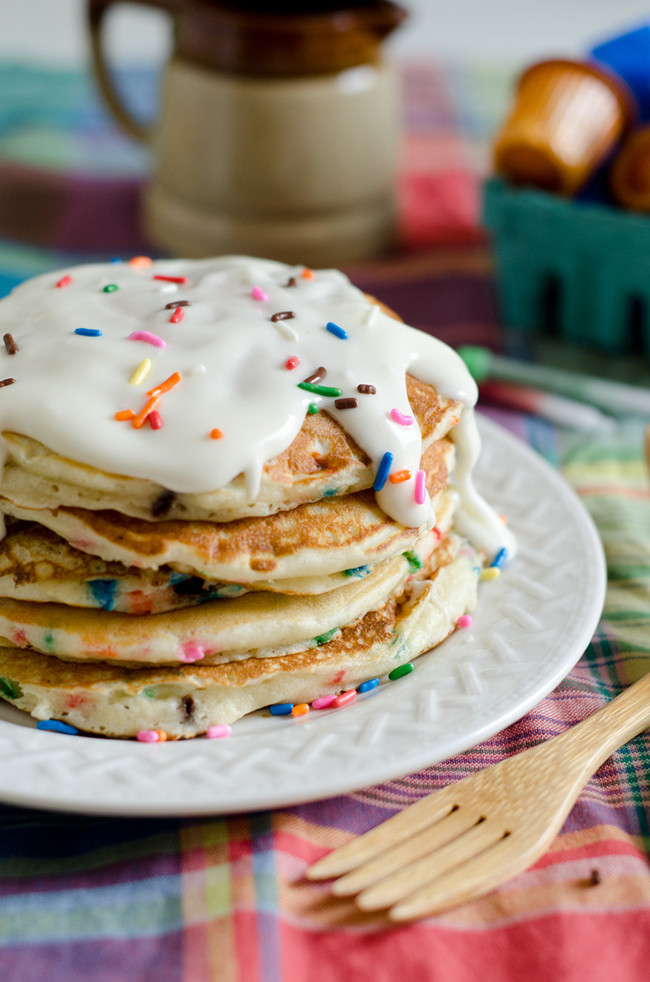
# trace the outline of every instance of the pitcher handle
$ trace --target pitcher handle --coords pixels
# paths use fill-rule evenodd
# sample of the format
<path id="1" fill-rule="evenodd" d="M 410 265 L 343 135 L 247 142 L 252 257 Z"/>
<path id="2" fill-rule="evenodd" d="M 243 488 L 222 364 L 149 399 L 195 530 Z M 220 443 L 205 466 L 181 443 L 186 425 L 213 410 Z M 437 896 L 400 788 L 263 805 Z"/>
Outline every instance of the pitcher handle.
<path id="1" fill-rule="evenodd" d="M 107 107 L 120 127 L 128 134 L 143 143 L 150 144 L 154 126 L 142 124 L 134 117 L 122 99 L 115 85 L 104 55 L 103 30 L 105 17 L 110 7 L 123 2 L 136 3 L 143 6 L 155 7 L 166 11 L 173 16 L 178 12 L 181 0 L 87 0 L 87 11 L 93 70 L 103 98 Z"/>

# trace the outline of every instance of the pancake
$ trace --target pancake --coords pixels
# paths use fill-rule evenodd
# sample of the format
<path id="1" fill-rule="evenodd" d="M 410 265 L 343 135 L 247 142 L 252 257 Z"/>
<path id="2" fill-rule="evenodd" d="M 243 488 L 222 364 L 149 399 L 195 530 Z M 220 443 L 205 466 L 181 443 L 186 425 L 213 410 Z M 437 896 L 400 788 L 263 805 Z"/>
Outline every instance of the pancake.
<path id="1" fill-rule="evenodd" d="M 92 264 L 34 278 L 0 302 L 1 374 L 0 427 L 5 454 L 0 477 L 0 511 L 7 519 L 8 535 L 0 551 L 0 695 L 35 716 L 66 719 L 88 732 L 127 737 L 147 728 L 186 738 L 276 701 L 307 701 L 384 673 L 441 642 L 476 601 L 477 571 L 499 551 L 515 552 L 513 536 L 473 487 L 472 472 L 481 447 L 472 410 L 478 392 L 462 360 L 442 342 L 405 325 L 336 270 L 313 270 L 231 255 L 214 259 Z"/>
<path id="2" fill-rule="evenodd" d="M 197 605 L 210 599 L 237 596 L 245 592 L 245 587 L 230 583 L 207 581 L 175 571 L 168 567 L 154 570 L 141 570 L 115 562 L 109 562 L 76 549 L 59 536 L 35 522 L 22 522 L 8 519 L 6 536 L 0 542 L 0 597 L 44 603 L 50 602 L 133 614 L 153 613 Z"/>
<path id="3" fill-rule="evenodd" d="M 279 653 L 297 645 L 303 648 L 317 645 L 320 639 L 382 604 L 390 594 L 402 590 L 408 577 L 418 570 L 432 564 L 439 541 L 432 532 L 406 554 L 379 564 L 363 579 L 351 580 L 344 586 L 312 597 L 289 596 L 259 591 L 228 600 L 211 600 L 197 607 L 135 617 L 128 614 L 0 598 L 0 637 L 14 644 L 65 659 L 88 661 L 105 660 L 130 664 L 175 664 L 199 660 L 212 665 L 249 654 Z"/>
<path id="4" fill-rule="evenodd" d="M 0 650 L 0 697 L 39 719 L 57 718 L 90 733 L 120 737 L 133 737 L 141 730 L 162 730 L 171 738 L 187 738 L 203 734 L 210 725 L 229 723 L 252 711 L 277 702 L 307 703 L 318 697 L 356 687 L 367 678 L 381 676 L 442 642 L 454 629 L 457 619 L 475 605 L 477 579 L 472 557 L 461 553 L 436 570 L 429 579 L 414 581 L 417 585 L 340 631 L 336 637 L 318 647 L 275 657 L 249 658 L 218 666 L 194 665 L 176 669 L 140 669 L 129 672 L 118 666 L 94 664 L 73 665 L 38 653 L 9 648 Z"/>
<path id="5" fill-rule="evenodd" d="M 331 495 L 341 495 L 371 487 L 374 477 L 374 470 L 368 457 L 326 411 L 306 416 L 300 431 L 286 450 L 265 463 L 259 490 L 254 501 L 248 495 L 243 474 L 236 477 L 227 487 L 202 494 L 175 494 L 153 482 L 105 472 L 62 457 L 31 438 L 10 432 L 3 433 L 7 454 L 0 484 L 0 492 L 17 504 L 38 508 L 65 506 L 96 510 L 114 510 L 126 515 L 152 521 L 160 519 L 230 521 L 240 518 L 268 515 Z M 433 388 L 411 377 L 406 377 L 409 404 L 420 429 L 425 449 L 448 433 L 458 420 L 462 407 L 455 401 L 441 398 Z"/>
<path id="6" fill-rule="evenodd" d="M 62 507 L 51 509 L 30 509 L 18 506 L 6 498 L 0 499 L 0 510 L 22 520 L 33 520 L 57 533 L 77 548 L 107 560 L 147 569 L 157 569 L 165 565 L 181 572 L 205 578 L 247 584 L 271 579 L 280 581 L 286 578 L 324 576 L 367 564 L 371 565 L 412 548 L 421 532 L 390 519 L 378 505 L 372 491 L 362 491 L 339 498 L 330 497 L 269 516 L 223 523 L 184 521 L 147 522 L 117 513 Z M 421 462 L 427 476 L 427 485 L 432 503 L 440 500 L 448 484 L 448 473 L 453 461 L 453 446 L 447 439 L 433 444 L 425 453 Z"/>

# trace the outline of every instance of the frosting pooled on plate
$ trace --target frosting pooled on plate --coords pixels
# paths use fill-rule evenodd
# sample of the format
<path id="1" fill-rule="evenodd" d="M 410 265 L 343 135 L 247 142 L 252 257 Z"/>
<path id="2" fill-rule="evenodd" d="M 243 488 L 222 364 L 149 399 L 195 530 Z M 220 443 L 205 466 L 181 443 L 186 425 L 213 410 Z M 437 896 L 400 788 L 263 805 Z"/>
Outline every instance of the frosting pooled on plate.
<path id="1" fill-rule="evenodd" d="M 60 455 L 109 472 L 151 480 L 176 493 L 202 493 L 223 487 L 243 472 L 251 499 L 258 491 L 264 463 L 288 447 L 309 412 L 326 409 L 372 459 L 378 504 L 388 515 L 407 526 L 432 527 L 435 520 L 420 467 L 421 436 L 407 400 L 406 372 L 435 387 L 440 395 L 464 403 L 465 409 L 452 434 L 459 447 L 457 482 L 460 501 L 458 525 L 479 547 L 493 553 L 505 545 L 512 553 L 514 542 L 501 521 L 474 490 L 470 475 L 480 447 L 471 409 L 477 398 L 476 386 L 460 357 L 444 343 L 393 319 L 336 270 L 312 270 L 238 255 L 202 260 L 143 260 L 85 265 L 27 280 L 0 303 L 0 332 L 6 337 L 1 356 L 0 429 L 28 435 Z M 409 477 L 394 483 L 387 476 L 400 470 Z"/>

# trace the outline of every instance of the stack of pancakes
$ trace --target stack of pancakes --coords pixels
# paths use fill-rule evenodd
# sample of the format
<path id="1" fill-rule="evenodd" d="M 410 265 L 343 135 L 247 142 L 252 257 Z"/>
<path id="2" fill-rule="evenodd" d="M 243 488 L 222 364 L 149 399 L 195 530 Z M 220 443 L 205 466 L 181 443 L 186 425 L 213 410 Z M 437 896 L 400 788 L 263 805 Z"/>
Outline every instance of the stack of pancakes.
<path id="1" fill-rule="evenodd" d="M 64 439 L 57 446 L 57 428 L 66 429 L 65 411 L 55 400 L 40 407 L 51 419 L 19 425 L 21 404 L 3 414 L 2 389 L 0 399 L 5 459 L 0 485 L 0 509 L 6 517 L 6 535 L 0 544 L 0 696 L 39 719 L 56 719 L 93 733 L 126 738 L 153 729 L 172 738 L 191 737 L 277 702 L 308 703 L 320 696 L 347 690 L 402 665 L 442 641 L 476 602 L 477 571 L 482 559 L 454 530 L 459 493 L 454 484 L 454 431 L 467 407 L 407 373 L 404 382 L 412 423 L 421 433 L 420 462 L 431 505 L 431 520 L 408 526 L 385 512 L 376 499 L 377 463 L 352 437 L 324 396 L 309 405 L 284 449 L 264 461 L 257 483 L 241 472 L 221 486 L 189 491 L 153 480 L 132 466 L 122 474 L 97 465 L 104 448 L 74 460 Z M 192 275 L 205 274 L 205 265 L 181 263 L 160 261 L 151 267 L 137 265 L 83 267 L 70 271 L 68 289 L 81 282 L 85 296 L 97 295 L 108 284 L 127 291 L 134 276 L 148 287 L 157 269 L 159 282 L 184 281 L 183 297 L 192 297 Z M 43 278 L 21 304 L 0 303 L 0 328 L 10 336 L 1 371 L 16 378 L 5 386 L 7 397 L 21 385 L 21 353 L 30 351 L 31 333 L 41 328 L 37 298 L 62 282 L 62 273 Z M 254 266 L 245 289 L 263 279 L 265 291 L 300 275 L 300 269 L 269 263 Z M 105 424 L 154 446 L 157 426 L 133 429 L 127 412 Z M 222 415 L 219 432 L 210 434 L 215 448 L 229 427 Z M 239 271 L 244 260 L 237 258 L 218 267 Z M 374 303 L 355 293 L 354 304 L 370 308 Z M 170 331 L 169 345 L 190 340 Z M 179 372 L 189 385 L 201 372 Z M 280 335 L 288 351 L 299 339 Z M 23 322 L 16 317 L 25 307 L 30 315 Z M 173 426 L 171 398 L 167 425 Z"/>

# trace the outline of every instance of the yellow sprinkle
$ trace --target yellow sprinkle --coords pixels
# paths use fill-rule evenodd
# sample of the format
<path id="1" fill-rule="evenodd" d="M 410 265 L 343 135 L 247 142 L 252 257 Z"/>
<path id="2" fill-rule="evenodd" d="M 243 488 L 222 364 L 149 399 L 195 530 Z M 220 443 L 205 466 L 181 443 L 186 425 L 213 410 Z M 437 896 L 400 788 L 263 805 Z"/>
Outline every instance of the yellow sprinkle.
<path id="1" fill-rule="evenodd" d="M 500 572 L 499 568 L 495 567 L 489 567 L 481 571 L 481 580 L 492 580 L 496 579 L 500 576 Z"/>
<path id="2" fill-rule="evenodd" d="M 151 370 L 152 366 L 152 361 L 148 358 L 144 358 L 134 372 L 130 380 L 130 384 L 137 385 L 144 381 Z"/>

